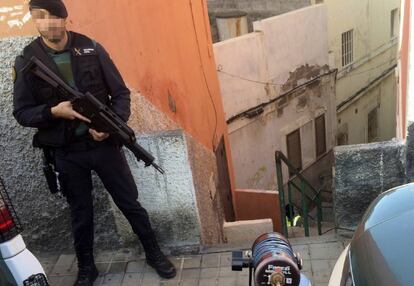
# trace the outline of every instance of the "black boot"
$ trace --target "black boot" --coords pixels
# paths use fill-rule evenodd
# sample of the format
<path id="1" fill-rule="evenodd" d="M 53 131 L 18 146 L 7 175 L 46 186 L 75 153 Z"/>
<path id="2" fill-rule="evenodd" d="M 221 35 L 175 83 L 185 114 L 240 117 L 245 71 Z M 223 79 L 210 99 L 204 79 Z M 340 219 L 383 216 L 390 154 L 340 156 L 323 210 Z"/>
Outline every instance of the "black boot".
<path id="1" fill-rule="evenodd" d="M 176 270 L 174 266 L 162 252 L 160 249 L 158 244 L 155 238 L 150 239 L 140 240 L 143 246 L 146 254 L 146 258 L 147 264 L 154 268 L 160 277 L 167 279 L 175 278 L 176 274 Z"/>
<path id="2" fill-rule="evenodd" d="M 77 279 L 75 282 L 74 286 L 92 286 L 94 282 L 97 278 L 99 274 L 94 262 L 94 258 L 92 253 L 80 253 L 82 254 L 77 254 L 78 262 L 78 274 Z"/>

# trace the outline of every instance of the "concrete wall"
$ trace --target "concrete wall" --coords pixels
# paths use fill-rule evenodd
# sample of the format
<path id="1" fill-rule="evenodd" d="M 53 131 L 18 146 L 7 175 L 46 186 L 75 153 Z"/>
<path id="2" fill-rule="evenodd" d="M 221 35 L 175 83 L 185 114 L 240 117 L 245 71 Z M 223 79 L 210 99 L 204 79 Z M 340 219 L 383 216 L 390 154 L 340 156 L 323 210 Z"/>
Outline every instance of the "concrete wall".
<path id="1" fill-rule="evenodd" d="M 348 140 L 341 144 L 350 144 L 367 143 L 368 122 L 367 113 L 360 114 L 359 112 L 367 108 L 367 105 L 375 105 L 376 98 L 370 95 L 375 88 L 374 94 L 384 92 L 381 96 L 382 100 L 394 107 L 381 110 L 378 128 L 380 135 L 375 141 L 389 140 L 396 136 L 396 81 L 388 79 L 387 71 L 396 64 L 396 59 L 398 36 L 391 37 L 391 10 L 400 8 L 400 0 L 381 1 L 373 0 L 353 0 L 347 1 L 325 0 L 328 16 L 330 66 L 338 69 L 338 79 L 336 91 L 338 114 L 338 133 L 348 129 L 347 136 Z M 342 66 L 342 33 L 346 32 L 353 29 L 353 62 L 345 67 Z M 381 87 L 374 80 L 383 75 L 378 81 L 382 82 Z M 356 109 L 358 109 L 358 115 L 352 117 Z"/>
<path id="2" fill-rule="evenodd" d="M 389 141 L 376 143 L 360 145 L 352 145 L 335 147 L 334 203 L 335 217 L 336 226 L 346 228 L 355 228 L 359 222 L 369 205 L 379 194 L 393 187 L 398 186 L 407 182 L 405 161 L 406 159 L 406 145 L 401 141 Z M 412 153 L 413 150 L 409 150 L 412 158 Z"/>
<path id="3" fill-rule="evenodd" d="M 407 178 L 410 183 L 414 181 L 414 124 L 412 123 L 408 126 L 407 130 L 406 147 L 406 174 Z"/>
<path id="4" fill-rule="evenodd" d="M 334 152 L 335 159 L 334 194 L 335 223 L 338 227 L 355 228 L 359 222 L 370 203 L 381 193 L 389 189 L 406 183 L 410 183 L 414 181 L 414 123 L 407 128 L 407 136 L 406 140 L 396 140 L 367 144 L 343 146 L 335 147 Z"/>
<path id="5" fill-rule="evenodd" d="M 215 44 L 214 48 L 218 67 L 224 107 L 229 126 L 230 137 L 236 177 L 236 187 L 248 189 L 274 189 L 276 185 L 275 172 L 274 152 L 279 149 L 286 154 L 286 135 L 299 128 L 301 133 L 303 166 L 305 169 L 316 161 L 314 119 L 321 114 L 325 114 L 327 152 L 334 147 L 336 122 L 335 99 L 335 74 L 329 72 L 325 7 L 321 5 L 295 11 L 254 23 L 257 32 Z M 249 118 L 241 116 L 234 118 L 240 113 L 270 101 L 300 85 L 324 73 L 328 73 L 311 85 L 307 85 L 265 106 L 259 115 Z M 315 41 L 309 34 L 317 34 L 319 40 Z"/>

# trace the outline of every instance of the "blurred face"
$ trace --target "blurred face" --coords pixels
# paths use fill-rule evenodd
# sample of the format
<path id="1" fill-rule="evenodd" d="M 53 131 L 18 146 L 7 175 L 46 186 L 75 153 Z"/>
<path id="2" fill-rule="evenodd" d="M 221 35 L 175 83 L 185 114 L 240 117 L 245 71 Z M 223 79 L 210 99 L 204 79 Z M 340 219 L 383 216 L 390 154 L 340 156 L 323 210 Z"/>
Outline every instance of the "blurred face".
<path id="1" fill-rule="evenodd" d="M 41 9 L 32 9 L 31 12 L 32 18 L 34 22 L 37 29 L 42 37 L 53 43 L 59 43 L 64 38 L 66 31 L 66 19 L 60 18 L 50 14 L 47 10 Z"/>

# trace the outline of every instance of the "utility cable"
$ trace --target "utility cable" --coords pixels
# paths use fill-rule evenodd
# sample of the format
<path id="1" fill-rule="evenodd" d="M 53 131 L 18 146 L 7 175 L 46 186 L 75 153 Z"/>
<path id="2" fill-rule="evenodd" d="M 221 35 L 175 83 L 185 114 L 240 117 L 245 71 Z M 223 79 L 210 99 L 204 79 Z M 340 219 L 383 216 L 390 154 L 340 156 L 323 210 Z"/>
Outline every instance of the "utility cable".
<path id="1" fill-rule="evenodd" d="M 203 75 L 204 81 L 214 110 L 215 116 L 215 123 L 214 132 L 212 140 L 212 144 L 213 150 L 214 151 L 216 147 L 217 136 L 218 120 L 217 108 L 216 108 L 208 82 L 204 67 L 203 61 L 200 48 L 200 43 L 198 37 L 193 10 L 192 0 L 189 0 L 190 8 L 192 19 L 193 26 L 195 34 L 197 45 L 198 52 L 200 60 L 202 73 Z"/>
<path id="2" fill-rule="evenodd" d="M 250 82 L 264 85 L 277 86 L 282 86 L 285 84 L 281 83 L 278 83 L 270 82 L 255 80 L 251 79 L 224 71 L 222 66 L 218 64 L 217 71 L 218 72 L 224 74 L 231 77 Z M 382 63 L 372 68 L 354 73 L 348 72 L 350 73 L 346 76 L 348 77 L 352 77 L 354 76 L 363 74 L 379 68 L 387 64 L 391 64 L 390 63 L 389 59 L 388 61 Z"/>

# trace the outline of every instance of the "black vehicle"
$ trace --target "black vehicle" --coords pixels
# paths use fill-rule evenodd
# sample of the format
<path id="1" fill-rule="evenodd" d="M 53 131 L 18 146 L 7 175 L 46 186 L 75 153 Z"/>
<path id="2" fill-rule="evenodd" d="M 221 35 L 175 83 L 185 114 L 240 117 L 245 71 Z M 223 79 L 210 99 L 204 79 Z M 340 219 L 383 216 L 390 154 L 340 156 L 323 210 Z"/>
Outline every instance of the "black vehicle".
<path id="1" fill-rule="evenodd" d="M 370 205 L 357 229 L 351 242 L 341 255 L 335 266 L 330 279 L 329 286 L 406 286 L 410 286 L 414 285 L 414 262 L 412 258 L 414 257 L 414 183 L 400 186 L 383 193 L 374 201 Z"/>

